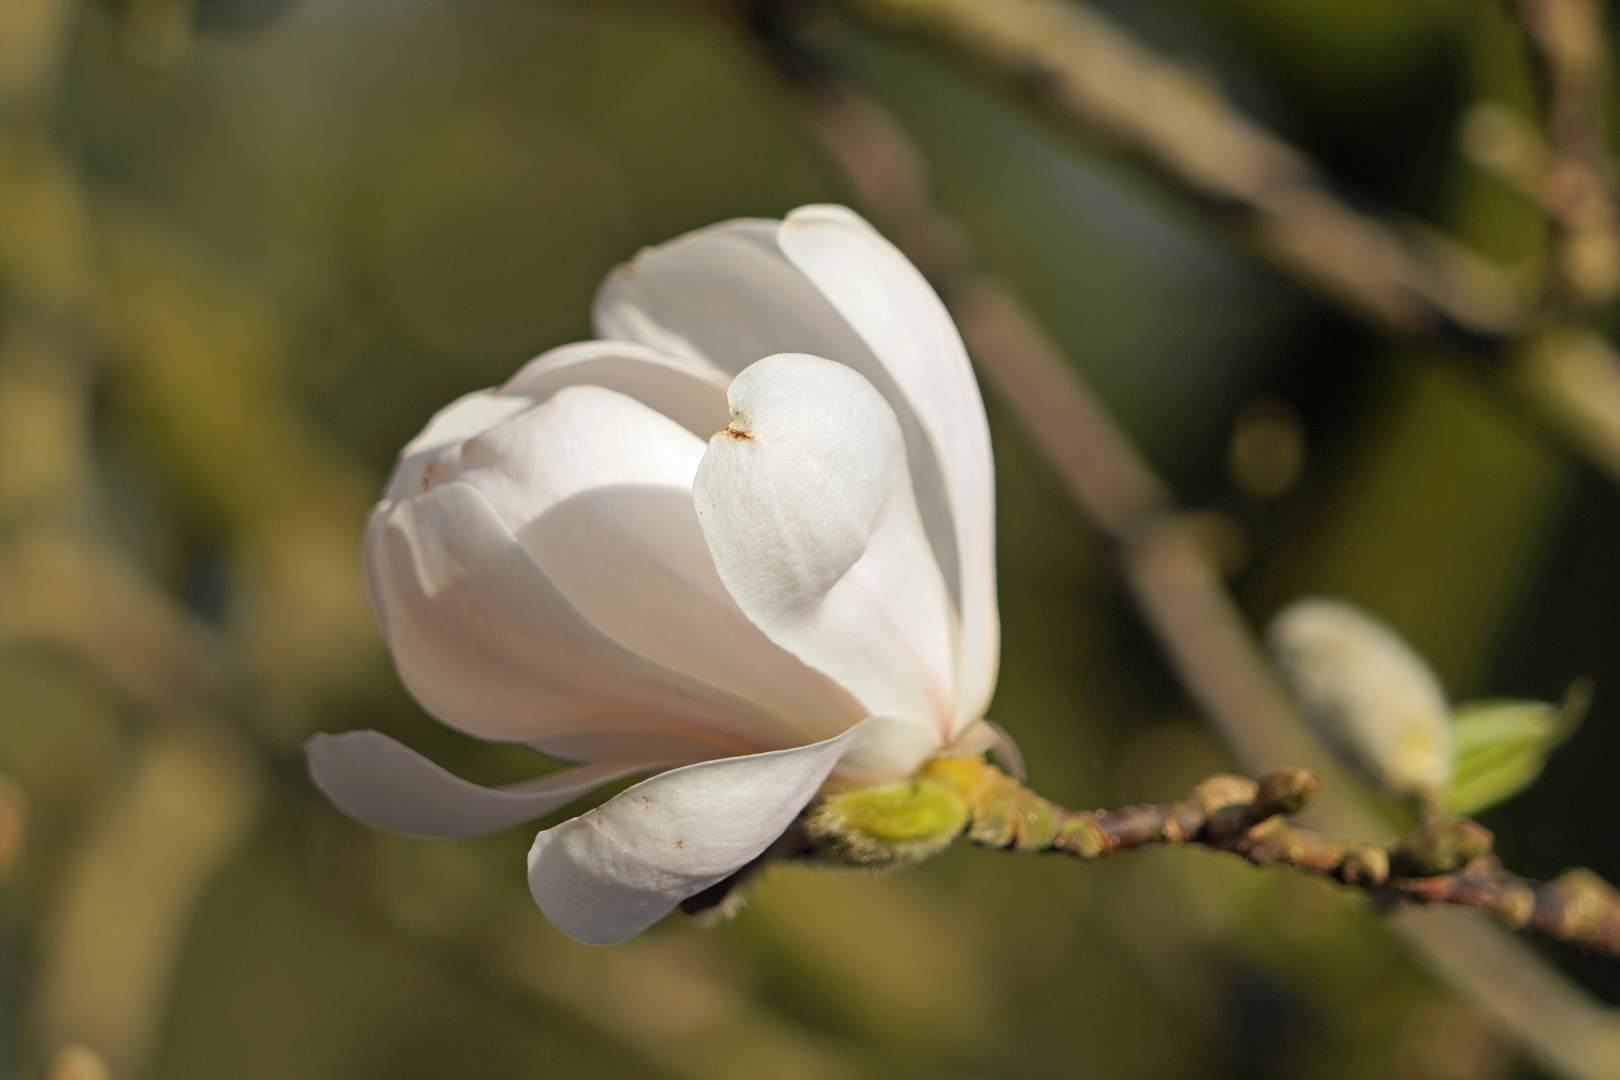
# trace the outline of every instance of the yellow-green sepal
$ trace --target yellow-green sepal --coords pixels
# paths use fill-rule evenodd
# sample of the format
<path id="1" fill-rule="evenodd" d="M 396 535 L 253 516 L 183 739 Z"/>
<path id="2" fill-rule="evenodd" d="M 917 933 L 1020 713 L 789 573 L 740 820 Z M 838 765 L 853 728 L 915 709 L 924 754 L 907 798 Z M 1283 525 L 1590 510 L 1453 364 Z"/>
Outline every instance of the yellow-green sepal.
<path id="1" fill-rule="evenodd" d="M 1573 733 L 1583 717 L 1590 700 L 1590 685 L 1583 681 L 1572 685 L 1562 705 L 1521 700 L 1486 700 L 1463 705 L 1453 712 L 1454 770 L 1451 784 L 1444 803 L 1445 812 L 1453 816 L 1468 817 L 1494 806 L 1526 789 L 1540 774 L 1550 753 Z"/>
<path id="2" fill-rule="evenodd" d="M 962 790 L 945 777 L 934 777 L 926 770 L 906 783 L 829 793 L 814 807 L 805 824 L 809 832 L 836 860 L 857 865 L 878 866 L 915 862 L 941 851 L 967 827 L 970 806 Z"/>

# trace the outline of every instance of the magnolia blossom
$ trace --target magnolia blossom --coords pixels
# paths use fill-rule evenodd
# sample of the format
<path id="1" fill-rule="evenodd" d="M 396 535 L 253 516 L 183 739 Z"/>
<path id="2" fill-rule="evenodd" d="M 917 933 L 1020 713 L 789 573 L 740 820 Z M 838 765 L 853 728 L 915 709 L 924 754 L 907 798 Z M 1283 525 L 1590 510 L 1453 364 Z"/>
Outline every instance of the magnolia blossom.
<path id="1" fill-rule="evenodd" d="M 598 807 L 539 834 L 528 857 L 531 892 L 554 925 L 587 943 L 621 942 L 759 857 L 830 780 L 866 784 L 902 781 L 932 757 L 982 752 L 998 739 L 983 717 L 998 670 L 991 452 L 985 414 L 962 343 L 943 305 L 911 263 L 860 218 L 842 207 L 811 206 L 776 221 L 729 221 L 646 251 L 603 283 L 592 314 L 602 339 L 561 347 L 530 362 L 503 386 L 458 399 L 406 447 L 369 526 L 366 547 L 371 599 L 404 685 L 440 721 L 480 739 L 517 743 L 578 767 L 507 787 L 478 787 L 374 730 L 315 737 L 308 749 L 314 782 L 344 812 L 380 828 L 421 836 L 470 836 L 536 818 L 616 778 L 653 774 Z"/>

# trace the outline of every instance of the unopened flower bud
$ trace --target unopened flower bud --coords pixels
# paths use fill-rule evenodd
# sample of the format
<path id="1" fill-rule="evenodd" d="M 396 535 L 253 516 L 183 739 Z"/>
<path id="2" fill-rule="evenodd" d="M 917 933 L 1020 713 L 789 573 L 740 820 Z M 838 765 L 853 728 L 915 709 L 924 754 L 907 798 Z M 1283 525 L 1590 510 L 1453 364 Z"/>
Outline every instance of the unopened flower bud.
<path id="1" fill-rule="evenodd" d="M 1453 757 L 1448 703 L 1438 680 L 1426 662 L 1389 627 L 1344 601 L 1312 598 L 1291 604 L 1272 622 L 1268 636 L 1270 647 L 1314 728 L 1354 765 L 1385 789 L 1395 794 L 1437 799 L 1450 783 Z"/>

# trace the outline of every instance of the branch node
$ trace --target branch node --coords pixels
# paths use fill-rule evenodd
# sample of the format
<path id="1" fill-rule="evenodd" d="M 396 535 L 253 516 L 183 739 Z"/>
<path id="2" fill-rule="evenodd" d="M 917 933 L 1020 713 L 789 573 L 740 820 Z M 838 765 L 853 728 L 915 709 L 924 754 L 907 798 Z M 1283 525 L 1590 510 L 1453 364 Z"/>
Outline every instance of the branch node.
<path id="1" fill-rule="evenodd" d="M 1418 830 L 1394 842 L 1388 849 L 1389 870 L 1395 877 L 1424 878 L 1450 874 L 1491 851 L 1494 839 L 1490 831 L 1470 819 L 1436 819 L 1425 824 Z"/>
<path id="2" fill-rule="evenodd" d="M 1282 768 L 1261 777 L 1253 804 L 1253 815 L 1258 821 L 1275 816 L 1293 816 L 1309 805 L 1319 791 L 1320 783 L 1315 774 L 1307 770 L 1295 768 Z"/>
<path id="3" fill-rule="evenodd" d="M 1349 846 L 1335 876 L 1348 886 L 1363 888 L 1380 888 L 1386 883 L 1390 875 L 1390 862 L 1388 854 L 1382 846 L 1366 843 L 1356 843 Z"/>

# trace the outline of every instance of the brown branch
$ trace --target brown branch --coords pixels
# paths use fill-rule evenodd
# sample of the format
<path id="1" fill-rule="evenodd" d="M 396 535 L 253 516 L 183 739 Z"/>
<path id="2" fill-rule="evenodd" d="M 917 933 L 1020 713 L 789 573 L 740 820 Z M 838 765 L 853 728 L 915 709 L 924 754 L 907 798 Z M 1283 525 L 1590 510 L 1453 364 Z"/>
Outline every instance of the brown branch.
<path id="1" fill-rule="evenodd" d="M 1049 802 L 990 765 L 982 767 L 968 792 L 970 842 L 986 847 L 1032 853 L 1057 852 L 1092 861 L 1135 847 L 1199 845 L 1239 856 L 1254 865 L 1286 867 L 1326 877 L 1376 898 L 1474 908 L 1487 912 L 1512 929 L 1532 933 L 1607 959 L 1620 961 L 1620 893 L 1587 870 L 1574 870 L 1548 884 L 1508 873 L 1491 854 L 1491 832 L 1469 819 L 1438 819 L 1392 842 L 1335 841 L 1286 820 L 1309 804 L 1320 786 L 1312 772 L 1296 769 L 1276 770 L 1257 781 L 1223 774 L 1204 781 L 1181 801 L 1107 811 L 1079 812 Z"/>
<path id="2" fill-rule="evenodd" d="M 1568 443 L 1614 479 L 1620 481 L 1620 421 L 1590 403 L 1620 394 L 1620 358 L 1611 347 L 1575 381 L 1542 372 L 1540 294 L 1455 241 L 1420 230 L 1402 230 L 1341 200 L 1311 158 L 1235 109 L 1201 73 L 1158 56 L 1103 16 L 1069 0 L 844 0 L 844 6 L 873 22 L 916 30 L 1019 86 L 1031 87 L 1063 117 L 1114 142 L 1175 188 L 1236 227 L 1252 249 L 1285 275 L 1382 331 L 1403 338 L 1470 342 L 1479 347 L 1513 346 L 1501 352 L 1526 399 Z M 1594 0 L 1518 0 L 1533 19 L 1553 73 L 1554 142 L 1539 200 L 1562 227 L 1561 261 L 1578 297 L 1610 297 L 1620 276 L 1620 252 L 1600 122 L 1606 69 Z"/>
<path id="3" fill-rule="evenodd" d="M 1116 541 L 1138 606 L 1166 649 L 1188 691 L 1215 723 L 1245 768 L 1262 773 L 1293 762 L 1329 776 L 1327 795 L 1312 808 L 1313 818 L 1341 834 L 1377 838 L 1383 826 L 1342 793 L 1351 789 L 1332 780 L 1334 767 L 1304 727 L 1207 556 L 1176 517 L 1166 489 L 1060 352 L 1010 293 L 974 270 L 958 228 L 932 203 L 924 165 L 905 135 L 880 107 L 845 85 L 822 81 L 805 97 L 809 115 L 828 153 L 845 175 L 862 207 L 932 280 L 950 307 L 980 370 L 1016 414 L 1033 441 L 1048 454 L 1078 503 L 1100 528 Z M 1392 921 L 1439 974 L 1475 999 L 1543 1064 L 1578 1080 L 1620 1080 L 1620 1028 L 1613 1016 L 1519 941 L 1444 905 L 1398 911 Z"/>
<path id="4" fill-rule="evenodd" d="M 1284 272 L 1380 327 L 1403 336 L 1433 334 L 1451 326 L 1475 334 L 1496 335 L 1516 323 L 1521 313 L 1502 309 L 1496 295 L 1477 295 L 1388 223 L 1353 209 L 1333 194 L 1309 156 L 1234 109 L 1204 74 L 1156 55 L 1102 15 L 1083 6 L 1058 0 L 846 0 L 846 6 L 871 21 L 906 27 L 935 38 L 976 63 L 1029 88 L 1055 111 L 1114 142 L 1184 193 L 1239 224 L 1256 250 Z"/>

